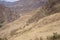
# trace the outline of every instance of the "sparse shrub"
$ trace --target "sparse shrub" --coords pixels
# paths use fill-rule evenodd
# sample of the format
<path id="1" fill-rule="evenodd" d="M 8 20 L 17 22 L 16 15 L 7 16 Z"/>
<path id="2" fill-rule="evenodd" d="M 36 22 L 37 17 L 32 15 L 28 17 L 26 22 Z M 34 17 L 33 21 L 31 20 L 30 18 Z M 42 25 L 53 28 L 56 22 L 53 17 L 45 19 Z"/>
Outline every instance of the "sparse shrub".
<path id="1" fill-rule="evenodd" d="M 9 40 L 6 38 L 0 38 L 0 40 Z"/>
<path id="2" fill-rule="evenodd" d="M 3 40 L 1 37 L 0 40 Z"/>
<path id="3" fill-rule="evenodd" d="M 4 23 L 4 21 L 0 21 L 0 23 Z"/>
<path id="4" fill-rule="evenodd" d="M 0 29 L 3 25 L 4 21 L 0 21 Z"/>
<path id="5" fill-rule="evenodd" d="M 60 40 L 60 35 L 56 33 L 53 33 L 53 36 L 49 36 L 48 35 L 47 40 Z"/>
<path id="6" fill-rule="evenodd" d="M 2 26 L 3 25 L 0 25 L 0 29 Z"/>
<path id="7" fill-rule="evenodd" d="M 43 40 L 42 36 L 41 38 L 40 36 L 40 40 Z"/>

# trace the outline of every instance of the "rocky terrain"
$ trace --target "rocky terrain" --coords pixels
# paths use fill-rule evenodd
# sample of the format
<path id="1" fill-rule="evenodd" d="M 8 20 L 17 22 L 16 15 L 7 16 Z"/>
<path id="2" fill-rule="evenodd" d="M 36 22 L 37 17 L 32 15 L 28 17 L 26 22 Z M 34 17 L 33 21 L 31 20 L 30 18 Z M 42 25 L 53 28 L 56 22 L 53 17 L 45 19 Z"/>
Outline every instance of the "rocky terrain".
<path id="1" fill-rule="evenodd" d="M 1 28 L 0 29 L 0 39 L 2 40 L 60 40 L 60 0 L 47 0 L 46 4 L 43 6 L 37 8 L 37 9 L 31 11 L 30 10 L 28 14 L 24 15 L 23 15 L 19 18 L 16 20 L 5 25 Z M 24 0 L 22 0 L 22 1 L 23 1 Z M 33 2 L 34 2 L 34 1 L 33 0 Z M 28 3 L 28 5 L 29 5 L 29 4 Z M 2 14 L 1 13 L 1 15 L 2 15 Z M 51 37 L 50 38 L 50 36 L 51 36 Z M 46 38 L 47 38 L 48 39 L 46 39 Z"/>

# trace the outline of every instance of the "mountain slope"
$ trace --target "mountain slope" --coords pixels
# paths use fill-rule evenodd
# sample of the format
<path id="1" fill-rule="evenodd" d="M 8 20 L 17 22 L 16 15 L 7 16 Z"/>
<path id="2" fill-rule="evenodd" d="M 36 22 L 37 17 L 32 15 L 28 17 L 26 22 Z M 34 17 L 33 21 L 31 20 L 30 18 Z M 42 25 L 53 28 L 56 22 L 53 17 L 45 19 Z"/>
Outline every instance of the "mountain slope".
<path id="1" fill-rule="evenodd" d="M 49 3 L 50 1 L 49 2 L 47 2 L 47 5 L 40 7 L 37 10 L 34 10 L 30 13 L 29 14 L 23 15 L 20 18 L 3 26 L 5 26 L 0 29 L 0 38 L 3 38 L 3 39 L 8 39 L 8 40 L 41 40 L 38 38 L 43 37 L 44 40 L 46 39 L 46 36 L 51 36 L 52 35 L 52 33 L 54 33 L 57 32 L 58 34 L 60 34 L 60 29 L 59 28 L 60 28 L 60 1 L 59 0 L 57 0 L 57 3 L 54 0 L 53 1 L 51 1 L 51 3 Z M 54 4 L 53 6 L 52 4 Z M 49 3 L 49 4 L 48 3 Z M 47 6 L 48 5 L 48 6 Z"/>
<path id="2" fill-rule="evenodd" d="M 0 21 L 10 22 L 14 20 L 20 16 L 20 15 L 15 13 L 15 12 L 8 8 L 3 5 L 0 5 Z"/>
<path id="3" fill-rule="evenodd" d="M 13 5 L 7 6 L 16 12 L 16 13 L 23 14 L 21 13 L 25 14 L 28 13 L 33 10 L 35 10 L 41 6 L 43 6 L 45 4 L 45 0 L 19 0 L 21 1 L 14 2 Z"/>

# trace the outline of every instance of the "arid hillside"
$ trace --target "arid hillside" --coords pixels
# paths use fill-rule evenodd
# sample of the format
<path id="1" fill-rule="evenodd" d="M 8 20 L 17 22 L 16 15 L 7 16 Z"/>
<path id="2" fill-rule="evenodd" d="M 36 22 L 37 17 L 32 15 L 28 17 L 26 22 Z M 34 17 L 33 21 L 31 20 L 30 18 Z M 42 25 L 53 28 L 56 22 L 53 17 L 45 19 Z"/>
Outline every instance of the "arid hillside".
<path id="1" fill-rule="evenodd" d="M 52 33 L 56 32 L 60 34 L 59 28 L 60 28 L 59 26 L 60 22 L 59 24 L 60 20 L 59 17 L 60 19 L 60 13 L 55 13 L 55 14 L 45 17 L 41 19 L 37 22 L 35 22 L 29 25 L 26 25 L 26 20 L 27 22 L 28 18 L 30 18 L 31 15 L 27 16 L 29 15 L 27 15 L 23 17 L 21 17 L 21 19 L 19 19 L 13 22 L 6 25 L 0 29 L 0 37 L 6 38 L 5 37 L 8 39 L 11 40 L 31 40 L 29 39 L 35 40 L 35 38 L 43 37 L 44 38 L 47 36 L 52 35 Z M 21 20 L 22 18 L 24 20 Z M 49 21 L 48 22 L 48 20 L 49 20 Z M 5 35 L 6 35 L 7 36 L 5 36 Z"/>
<path id="2" fill-rule="evenodd" d="M 46 4 L 44 6 L 40 7 L 39 7 L 35 10 L 33 10 L 27 14 L 26 15 L 22 15 L 21 17 L 16 20 L 5 25 L 1 28 L 0 29 L 0 39 L 3 40 L 60 40 L 60 0 L 47 0 Z"/>

